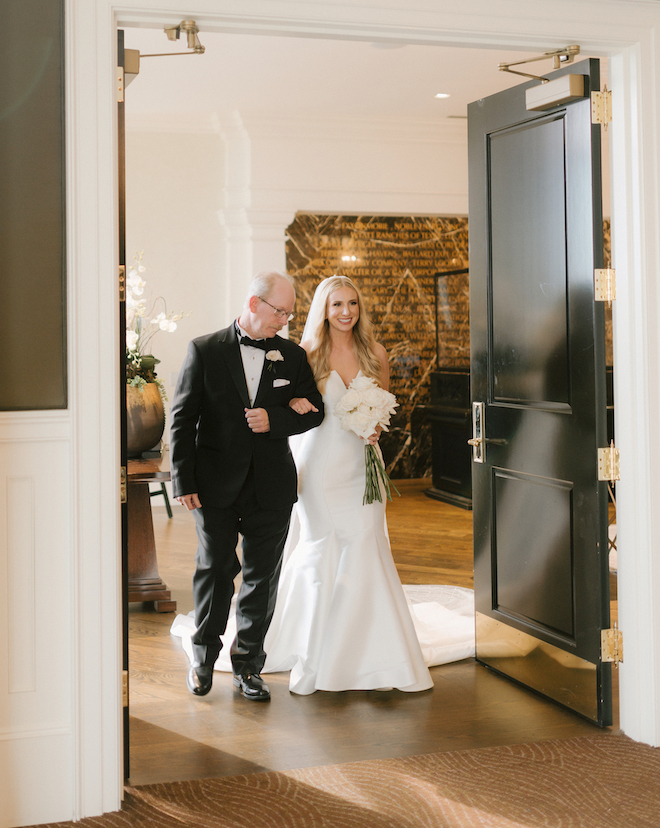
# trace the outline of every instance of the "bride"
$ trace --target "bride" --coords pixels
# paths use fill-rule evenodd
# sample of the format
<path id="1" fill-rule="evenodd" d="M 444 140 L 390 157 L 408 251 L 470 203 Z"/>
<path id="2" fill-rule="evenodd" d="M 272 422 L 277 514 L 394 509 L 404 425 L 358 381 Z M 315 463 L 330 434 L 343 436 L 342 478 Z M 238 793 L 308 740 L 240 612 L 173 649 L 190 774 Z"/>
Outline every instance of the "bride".
<path id="1" fill-rule="evenodd" d="M 414 693 L 434 687 L 428 666 L 473 655 L 471 607 L 465 614 L 466 590 L 444 586 L 446 600 L 463 603 L 463 614 L 434 603 L 408 603 L 393 561 L 387 532 L 384 502 L 362 505 L 365 486 L 365 442 L 352 432 L 344 431 L 334 410 L 352 380 L 360 374 L 372 378 L 387 391 L 390 383 L 386 350 L 376 341 L 358 286 L 345 276 L 332 276 L 319 283 L 310 308 L 301 344 L 305 349 L 327 411 L 322 425 L 290 440 L 299 476 L 299 498 L 295 507 L 272 622 L 264 644 L 267 656 L 263 672 L 291 671 L 289 689 L 297 695 L 325 691 L 393 689 Z M 214 669 L 231 671 L 228 646 L 220 654 Z M 189 623 L 180 616 L 171 630 L 187 640 Z M 309 410 L 309 401 L 295 398 L 290 404 L 300 415 Z M 231 643 L 234 630 L 232 618 L 223 639 Z M 367 441 L 377 445 L 379 428 Z"/>

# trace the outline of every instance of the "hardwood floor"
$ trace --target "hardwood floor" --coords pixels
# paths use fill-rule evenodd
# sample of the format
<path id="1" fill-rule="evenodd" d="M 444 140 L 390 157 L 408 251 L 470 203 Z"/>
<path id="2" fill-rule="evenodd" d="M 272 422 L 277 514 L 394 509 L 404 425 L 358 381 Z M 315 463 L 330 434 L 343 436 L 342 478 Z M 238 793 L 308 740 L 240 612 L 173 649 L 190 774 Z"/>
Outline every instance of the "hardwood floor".
<path id="1" fill-rule="evenodd" d="M 263 704 L 246 701 L 234 691 L 230 674 L 216 673 L 210 695 L 195 699 L 184 686 L 188 662 L 178 639 L 168 635 L 174 614 L 157 614 L 146 605 L 130 605 L 130 639 L 131 785 L 143 784 L 338 763 L 571 737 L 602 732 L 595 726 L 564 709 L 493 674 L 471 659 L 431 669 L 435 689 L 423 693 L 379 692 L 318 693 L 302 697 L 288 693 L 288 674 L 268 675 L 273 701 Z M 402 496 L 387 507 L 394 558 L 403 583 L 441 583 L 472 587 L 472 513 L 425 497 L 423 491 L 431 481 L 396 481 Z M 172 521 L 154 498 L 154 519 L 160 574 L 178 603 L 178 612 L 185 613 L 192 609 L 191 583 L 196 543 L 193 517 L 175 504 Z"/>

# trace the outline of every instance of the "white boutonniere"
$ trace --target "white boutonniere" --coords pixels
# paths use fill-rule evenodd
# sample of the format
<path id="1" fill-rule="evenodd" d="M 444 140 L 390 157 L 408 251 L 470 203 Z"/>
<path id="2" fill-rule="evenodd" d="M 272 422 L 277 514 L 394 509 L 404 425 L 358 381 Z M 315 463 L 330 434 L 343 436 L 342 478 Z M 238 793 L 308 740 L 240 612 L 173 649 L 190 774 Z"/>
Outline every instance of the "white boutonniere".
<path id="1" fill-rule="evenodd" d="M 266 352 L 265 356 L 269 363 L 267 370 L 272 370 L 274 362 L 283 361 L 285 360 L 282 354 L 279 350 L 271 350 Z"/>

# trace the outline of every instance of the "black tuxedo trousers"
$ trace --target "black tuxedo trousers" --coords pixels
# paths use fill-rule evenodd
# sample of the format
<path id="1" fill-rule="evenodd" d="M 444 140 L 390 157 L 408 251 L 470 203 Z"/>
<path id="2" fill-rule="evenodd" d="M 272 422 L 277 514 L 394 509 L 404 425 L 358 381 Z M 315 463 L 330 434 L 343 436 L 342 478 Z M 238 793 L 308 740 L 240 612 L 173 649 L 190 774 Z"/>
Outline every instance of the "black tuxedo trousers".
<path id="1" fill-rule="evenodd" d="M 303 349 L 280 336 L 270 340 L 255 402 L 251 406 L 234 325 L 229 328 L 192 341 L 178 380 L 171 411 L 170 452 L 174 496 L 198 493 L 202 506 L 194 511 L 198 540 L 195 575 L 193 579 L 196 631 L 192 639 L 195 663 L 212 666 L 221 648 L 220 636 L 225 630 L 237 573 L 242 570 L 242 583 L 237 600 L 237 635 L 232 647 L 232 660 L 235 673 L 256 673 L 262 669 L 265 658 L 263 641 L 273 613 L 283 549 L 297 487 L 296 469 L 288 445 L 288 437 L 319 425 L 323 418 L 323 404 Z M 264 408 L 269 416 L 270 432 L 258 434 L 248 429 L 245 408 Z M 299 415 L 287 405 L 293 397 L 307 397 L 320 411 Z M 236 553 L 239 532 L 242 537 L 241 563 Z M 268 359 L 268 352 L 276 352 L 276 359 Z"/>
<path id="2" fill-rule="evenodd" d="M 195 663 L 213 665 L 220 649 L 219 636 L 224 632 L 234 590 L 234 578 L 242 569 L 242 580 L 236 604 L 237 634 L 230 651 L 234 673 L 259 673 L 265 661 L 263 642 L 274 611 L 283 548 L 288 532 L 291 508 L 272 510 L 262 508 L 259 504 L 254 483 L 254 472 L 250 471 L 234 504 L 225 508 L 204 507 L 194 511 L 198 540 L 193 590 L 197 628 L 192 640 Z M 242 567 L 236 553 L 239 531 L 242 536 Z"/>

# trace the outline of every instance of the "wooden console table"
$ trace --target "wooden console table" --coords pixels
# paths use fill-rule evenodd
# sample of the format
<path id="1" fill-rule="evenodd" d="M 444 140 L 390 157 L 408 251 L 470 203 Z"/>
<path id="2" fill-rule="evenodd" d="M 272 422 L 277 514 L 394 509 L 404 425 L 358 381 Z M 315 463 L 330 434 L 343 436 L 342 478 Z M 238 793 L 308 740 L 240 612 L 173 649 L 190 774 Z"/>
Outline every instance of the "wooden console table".
<path id="1" fill-rule="evenodd" d="M 172 600 L 170 591 L 159 576 L 149 489 L 149 482 L 162 482 L 170 480 L 169 455 L 166 451 L 161 457 L 128 460 L 127 469 L 128 556 L 128 602 L 153 602 L 154 609 L 159 612 L 176 612 L 176 601 Z"/>

